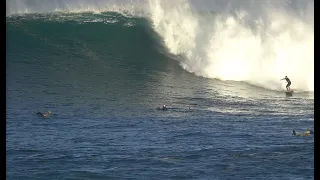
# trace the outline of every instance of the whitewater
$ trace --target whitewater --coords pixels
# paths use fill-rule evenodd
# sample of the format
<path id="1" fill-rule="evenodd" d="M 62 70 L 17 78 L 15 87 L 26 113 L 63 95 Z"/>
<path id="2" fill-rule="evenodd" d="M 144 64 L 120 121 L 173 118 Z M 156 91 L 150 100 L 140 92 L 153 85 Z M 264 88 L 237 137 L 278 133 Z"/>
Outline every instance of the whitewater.
<path id="1" fill-rule="evenodd" d="M 162 38 L 163 42 L 171 54 L 183 57 L 178 59 L 181 66 L 186 70 L 199 76 L 224 80 L 242 81 L 271 90 L 281 91 L 285 89 L 286 82 L 280 81 L 286 75 L 293 81 L 291 88 L 297 91 L 314 91 L 314 48 L 313 1 L 298 2 L 294 1 L 266 1 L 262 3 L 253 1 L 246 1 L 240 5 L 235 1 L 193 1 L 181 0 L 171 1 L 157 0 L 120 2 L 116 1 L 70 1 L 66 2 L 58 1 L 33 2 L 13 0 L 7 2 L 7 16 L 29 13 L 48 13 L 52 12 L 73 13 L 91 12 L 96 13 L 115 11 L 129 16 L 144 17 L 149 19 L 154 29 Z M 215 13 L 209 13 L 205 7 L 212 7 L 209 11 Z"/>

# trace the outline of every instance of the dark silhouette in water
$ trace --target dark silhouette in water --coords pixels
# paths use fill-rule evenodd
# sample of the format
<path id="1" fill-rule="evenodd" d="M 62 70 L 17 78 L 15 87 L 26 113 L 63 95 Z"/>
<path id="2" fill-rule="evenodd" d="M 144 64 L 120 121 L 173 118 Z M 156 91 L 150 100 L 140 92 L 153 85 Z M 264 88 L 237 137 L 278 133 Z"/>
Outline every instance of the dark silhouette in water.
<path id="1" fill-rule="evenodd" d="M 310 134 L 314 134 L 314 132 L 310 129 L 308 128 L 306 132 L 302 133 L 296 133 L 295 129 L 294 131 L 293 129 L 293 134 L 291 135 L 298 136 L 310 136 Z"/>
<path id="2" fill-rule="evenodd" d="M 41 113 L 38 109 L 37 115 L 44 116 L 42 117 L 47 117 L 52 113 L 49 111 L 46 113 Z"/>
<path id="3" fill-rule="evenodd" d="M 164 104 L 162 108 L 158 107 L 157 110 L 163 110 L 164 111 L 169 109 L 167 108 Z"/>

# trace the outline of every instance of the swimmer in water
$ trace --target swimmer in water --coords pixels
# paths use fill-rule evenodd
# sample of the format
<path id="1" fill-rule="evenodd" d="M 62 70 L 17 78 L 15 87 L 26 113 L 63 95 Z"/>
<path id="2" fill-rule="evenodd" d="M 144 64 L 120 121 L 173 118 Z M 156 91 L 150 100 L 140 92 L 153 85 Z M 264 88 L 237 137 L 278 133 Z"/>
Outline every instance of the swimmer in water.
<path id="1" fill-rule="evenodd" d="M 310 136 L 310 133 L 305 133 L 307 132 L 303 133 L 296 133 L 295 129 L 294 131 L 293 129 L 293 134 L 291 135 L 296 136 Z"/>
<path id="2" fill-rule="evenodd" d="M 165 106 L 167 105 L 163 105 L 163 107 L 162 108 L 158 107 L 157 106 L 157 110 L 164 110 L 162 111 L 167 110 L 169 109 Z"/>
<path id="3" fill-rule="evenodd" d="M 40 115 L 44 117 L 48 117 L 51 113 L 51 111 L 49 111 L 46 113 L 41 113 L 38 109 L 37 115 Z"/>
<path id="4" fill-rule="evenodd" d="M 163 105 L 162 110 L 167 110 L 167 109 L 166 105 Z"/>

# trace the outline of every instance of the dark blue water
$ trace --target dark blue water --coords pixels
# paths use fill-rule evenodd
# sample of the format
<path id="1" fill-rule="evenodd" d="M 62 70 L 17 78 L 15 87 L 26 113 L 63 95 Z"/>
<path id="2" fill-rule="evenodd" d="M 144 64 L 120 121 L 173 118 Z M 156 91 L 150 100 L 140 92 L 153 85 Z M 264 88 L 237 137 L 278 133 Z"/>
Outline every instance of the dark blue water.
<path id="1" fill-rule="evenodd" d="M 250 85 L 243 82 L 223 81 L 198 77 L 183 70 L 179 65 L 178 58 L 170 55 L 162 45 L 161 40 L 152 30 L 147 19 L 128 17 L 115 13 L 95 15 L 89 13 L 70 18 L 62 19 L 54 15 L 27 15 L 16 17 L 7 17 L 7 60 L 7 88 L 6 149 L 7 179 L 76 179 L 223 179 L 314 179 L 314 135 L 304 137 L 292 136 L 292 129 L 300 133 L 314 127 L 314 101 L 312 92 L 299 92 L 290 97 L 286 97 L 284 92 L 273 91 Z M 117 22 L 111 24 L 104 21 L 86 23 L 83 19 L 101 19 L 101 15 L 111 17 Z M 50 110 L 52 114 L 47 118 L 36 116 L 38 110 L 45 112 Z M 167 104 L 169 111 L 159 111 L 155 108 Z"/>

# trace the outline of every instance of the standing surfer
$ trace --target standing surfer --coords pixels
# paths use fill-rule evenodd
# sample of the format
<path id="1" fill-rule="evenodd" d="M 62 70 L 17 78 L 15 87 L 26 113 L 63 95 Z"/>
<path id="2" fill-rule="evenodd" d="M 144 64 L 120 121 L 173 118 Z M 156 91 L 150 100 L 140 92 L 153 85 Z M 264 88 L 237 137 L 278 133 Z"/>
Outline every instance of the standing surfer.
<path id="1" fill-rule="evenodd" d="M 280 80 L 286 80 L 287 82 L 287 86 L 286 84 L 287 91 L 290 91 L 290 87 L 291 83 L 290 79 L 286 76 L 284 76 L 286 77 Z"/>

